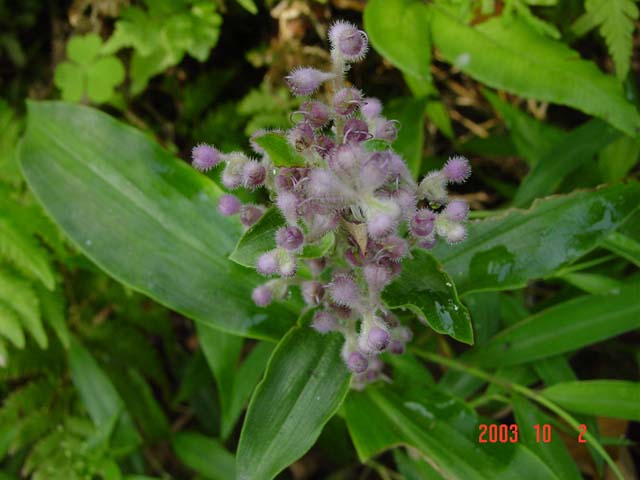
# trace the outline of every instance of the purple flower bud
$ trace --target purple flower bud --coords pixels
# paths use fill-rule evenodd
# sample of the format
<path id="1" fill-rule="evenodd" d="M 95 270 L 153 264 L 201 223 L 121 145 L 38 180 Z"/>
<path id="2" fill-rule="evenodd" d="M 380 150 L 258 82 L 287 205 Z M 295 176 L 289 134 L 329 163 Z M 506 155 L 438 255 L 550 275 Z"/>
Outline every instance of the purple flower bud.
<path id="1" fill-rule="evenodd" d="M 222 215 L 227 216 L 235 215 L 239 212 L 241 207 L 241 203 L 237 197 L 229 194 L 225 194 L 220 197 L 218 203 L 218 210 Z"/>
<path id="2" fill-rule="evenodd" d="M 441 204 L 446 203 L 448 194 L 446 188 L 446 179 L 442 173 L 438 171 L 431 172 L 423 179 L 418 188 L 418 194 L 419 198 L 425 198 L 430 202 Z"/>
<path id="3" fill-rule="evenodd" d="M 370 154 L 368 158 L 364 162 L 360 172 L 360 180 L 364 188 L 375 190 L 384 185 L 390 176 L 389 163 L 389 152 L 383 151 L 378 151 Z"/>
<path id="4" fill-rule="evenodd" d="M 200 171 L 207 171 L 217 165 L 221 160 L 221 154 L 215 147 L 204 144 L 199 144 L 192 149 L 192 163 L 193 167 Z"/>
<path id="5" fill-rule="evenodd" d="M 221 179 L 224 186 L 229 189 L 234 189 L 240 187 L 243 182 L 243 172 L 245 164 L 250 160 L 243 154 L 238 152 L 229 153 L 227 164 L 222 173 Z"/>
<path id="6" fill-rule="evenodd" d="M 262 254 L 258 259 L 256 266 L 256 270 L 261 274 L 267 276 L 272 275 L 277 273 L 278 269 L 278 258 L 277 251 L 274 250 L 269 252 Z"/>
<path id="7" fill-rule="evenodd" d="M 352 372 L 357 373 L 361 373 L 367 370 L 368 365 L 368 361 L 366 357 L 359 352 L 355 351 L 350 353 L 347 358 L 347 366 Z"/>
<path id="8" fill-rule="evenodd" d="M 458 223 L 452 223 L 447 230 L 446 239 L 449 244 L 456 244 L 462 242 L 466 237 L 467 232 L 465 228 L 462 224 Z"/>
<path id="9" fill-rule="evenodd" d="M 297 271 L 297 259 L 295 255 L 289 251 L 284 249 L 277 249 L 278 271 L 282 277 L 291 277 L 295 275 Z"/>
<path id="10" fill-rule="evenodd" d="M 302 283 L 301 288 L 301 292 L 304 300 L 307 305 L 314 306 L 319 304 L 324 296 L 324 286 L 319 282 L 314 280 L 312 281 L 306 281 Z"/>
<path id="11" fill-rule="evenodd" d="M 340 180 L 335 174 L 328 170 L 317 168 L 310 171 L 309 180 L 307 184 L 307 188 L 310 194 L 316 198 L 322 199 L 333 204 L 341 205 L 345 205 L 351 200 L 355 199 L 355 193 Z"/>
<path id="12" fill-rule="evenodd" d="M 401 355 L 404 353 L 405 349 L 405 343 L 402 342 L 397 340 L 391 340 L 387 348 L 387 351 L 392 354 L 397 355 Z"/>
<path id="13" fill-rule="evenodd" d="M 395 141 L 397 137 L 398 133 L 398 122 L 394 120 L 389 120 L 381 118 L 376 122 L 375 129 L 374 138 L 384 140 L 391 142 Z"/>
<path id="14" fill-rule="evenodd" d="M 245 163 L 243 170 L 243 183 L 245 188 L 252 189 L 256 188 L 260 186 L 264 183 L 266 176 L 266 169 L 259 161 L 252 160 Z"/>
<path id="15" fill-rule="evenodd" d="M 343 116 L 348 116 L 354 113 L 362 100 L 362 95 L 359 90 L 349 87 L 345 87 L 336 92 L 333 98 L 333 106 L 336 113 Z"/>
<path id="16" fill-rule="evenodd" d="M 434 223 L 437 217 L 435 213 L 430 210 L 425 208 L 417 211 L 413 216 L 410 221 L 410 229 L 413 235 L 420 237 L 425 237 L 432 233 L 434 227 Z"/>
<path id="17" fill-rule="evenodd" d="M 317 136 L 315 148 L 318 153 L 324 158 L 325 158 L 331 155 L 335 147 L 334 141 L 330 137 L 323 135 Z"/>
<path id="18" fill-rule="evenodd" d="M 299 96 L 305 96 L 313 94 L 320 86 L 324 82 L 333 78 L 333 74 L 321 71 L 311 67 L 300 67 L 293 70 L 285 79 L 294 95 Z"/>
<path id="19" fill-rule="evenodd" d="M 363 120 L 352 118 L 345 123 L 344 128 L 344 143 L 357 143 L 365 141 L 369 138 L 369 133 L 367 124 Z"/>
<path id="20" fill-rule="evenodd" d="M 377 98 L 369 97 L 364 99 L 361 108 L 361 113 L 365 118 L 370 120 L 380 115 L 382 111 L 382 104 Z"/>
<path id="21" fill-rule="evenodd" d="M 370 237 L 374 239 L 378 239 L 383 238 L 391 234 L 395 228 L 396 224 L 392 216 L 387 214 L 380 213 L 373 216 L 367 223 L 367 230 Z"/>
<path id="22" fill-rule="evenodd" d="M 264 209 L 258 206 L 252 205 L 243 205 L 240 210 L 240 220 L 243 225 L 247 227 L 250 227 L 258 221 L 262 216 L 264 212 Z"/>
<path id="23" fill-rule="evenodd" d="M 389 152 L 389 170 L 392 176 L 398 179 L 409 183 L 413 183 L 413 179 L 402 157 L 394 152 Z"/>
<path id="24" fill-rule="evenodd" d="M 410 218 L 412 214 L 416 209 L 416 202 L 415 189 L 411 186 L 405 186 L 398 189 L 389 197 L 397 203 L 405 217 Z"/>
<path id="25" fill-rule="evenodd" d="M 443 212 L 443 215 L 450 220 L 457 222 L 461 222 L 466 220 L 468 215 L 469 209 L 467 202 L 460 200 L 452 200 L 446 207 Z"/>
<path id="26" fill-rule="evenodd" d="M 399 326 L 393 329 L 392 333 L 392 337 L 396 340 L 406 343 L 412 340 L 413 336 L 413 332 L 408 328 L 404 326 Z"/>
<path id="27" fill-rule="evenodd" d="M 391 281 L 392 277 L 391 269 L 386 266 L 377 264 L 368 264 L 363 269 L 364 277 L 371 291 L 378 293 Z"/>
<path id="28" fill-rule="evenodd" d="M 461 156 L 456 156 L 449 159 L 443 168 L 442 173 L 449 182 L 456 183 L 462 183 L 467 180 L 471 173 L 471 168 L 467 159 Z"/>
<path id="29" fill-rule="evenodd" d="M 339 327 L 337 319 L 330 313 L 326 311 L 319 311 L 315 313 L 311 326 L 317 331 L 322 334 L 328 333 L 332 331 L 336 331 Z"/>
<path id="30" fill-rule="evenodd" d="M 339 274 L 333 274 L 332 282 L 328 286 L 328 293 L 336 304 L 351 307 L 355 306 L 359 303 L 360 297 L 360 292 L 358 286 L 353 278 L 347 274 Z"/>
<path id="31" fill-rule="evenodd" d="M 276 233 L 276 242 L 279 247 L 289 250 L 296 250 L 301 247 L 304 241 L 304 236 L 301 230 L 296 226 L 281 227 Z"/>
<path id="32" fill-rule="evenodd" d="M 340 57 L 349 62 L 354 62 L 362 60 L 366 54 L 368 46 L 368 40 L 366 34 L 355 26 L 347 22 L 342 21 L 338 21 L 331 26 L 329 33 L 329 39 L 332 47 L 332 51 Z"/>
<path id="33" fill-rule="evenodd" d="M 290 144 L 299 152 L 305 151 L 313 145 L 315 140 L 313 128 L 307 122 L 300 122 L 287 132 L 287 138 Z"/>
<path id="34" fill-rule="evenodd" d="M 320 276 L 325 269 L 327 263 L 325 258 L 318 258 L 314 259 L 311 259 L 307 261 L 310 270 L 313 276 L 316 277 Z"/>
<path id="35" fill-rule="evenodd" d="M 262 285 L 255 288 L 252 293 L 252 299 L 256 305 L 263 307 L 269 305 L 272 299 L 272 292 L 270 288 L 266 285 Z"/>
<path id="36" fill-rule="evenodd" d="M 355 174 L 359 168 L 360 157 L 364 154 L 361 148 L 355 145 L 345 144 L 336 148 L 328 159 L 328 164 L 333 171 L 340 176 L 349 176 Z"/>
<path id="37" fill-rule="evenodd" d="M 372 352 L 380 352 L 384 350 L 388 346 L 390 341 L 390 337 L 389 333 L 385 330 L 377 326 L 373 326 L 369 331 L 366 338 L 366 344 L 368 348 Z"/>
<path id="38" fill-rule="evenodd" d="M 383 313 L 382 318 L 383 316 L 383 321 L 390 327 L 397 327 L 399 324 L 399 320 L 397 316 L 393 313 L 390 311 Z"/>
<path id="39" fill-rule="evenodd" d="M 348 319 L 352 318 L 353 312 L 353 311 L 350 307 L 334 304 L 330 304 L 330 306 L 335 315 L 339 318 L 344 319 Z"/>
<path id="40" fill-rule="evenodd" d="M 297 211 L 297 207 L 299 203 L 299 199 L 294 193 L 286 191 L 281 191 L 278 195 L 276 202 L 277 207 L 278 207 L 285 218 L 289 223 L 296 223 L 298 218 Z"/>
<path id="41" fill-rule="evenodd" d="M 321 102 L 313 100 L 314 101 L 308 101 L 303 103 L 300 108 L 300 112 L 304 115 L 305 120 L 314 128 L 320 128 L 324 126 L 328 123 L 330 114 L 327 106 Z"/>
<path id="42" fill-rule="evenodd" d="M 384 244 L 384 249 L 386 253 L 387 258 L 394 262 L 399 262 L 403 258 L 409 253 L 409 249 L 408 242 L 400 237 L 394 236 L 390 236 L 385 239 Z"/>
<path id="43" fill-rule="evenodd" d="M 428 250 L 432 249 L 436 244 L 437 242 L 435 236 L 425 238 L 418 242 L 418 247 Z"/>

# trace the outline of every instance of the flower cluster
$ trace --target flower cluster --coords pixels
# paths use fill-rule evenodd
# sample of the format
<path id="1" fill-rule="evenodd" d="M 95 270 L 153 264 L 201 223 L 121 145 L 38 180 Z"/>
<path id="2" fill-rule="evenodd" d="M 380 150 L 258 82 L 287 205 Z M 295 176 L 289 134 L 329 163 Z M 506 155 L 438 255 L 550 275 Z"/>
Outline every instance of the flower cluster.
<path id="1" fill-rule="evenodd" d="M 264 187 L 287 223 L 275 233 L 275 248 L 261 255 L 256 264 L 257 272 L 270 279 L 253 291 L 252 300 L 261 307 L 284 297 L 292 286 L 299 287 L 306 304 L 315 310 L 311 326 L 320 333 L 341 332 L 345 339 L 342 356 L 349 369 L 355 373 L 354 386 L 361 386 L 380 377 L 383 365 L 378 356 L 382 351 L 400 355 L 413 334 L 385 306 L 381 298 L 382 290 L 401 272 L 401 261 L 410 255 L 411 247 L 431 249 L 440 238 L 451 244 L 465 240 L 468 206 L 465 201 L 448 199 L 447 185 L 464 182 L 470 175 L 470 163 L 463 157 L 452 157 L 441 170 L 431 172 L 418 184 L 408 170 L 404 160 L 389 146 L 397 137 L 398 123 L 383 116 L 380 100 L 365 97 L 361 91 L 344 82 L 350 64 L 363 58 L 369 45 L 366 34 L 349 23 L 337 22 L 329 30 L 332 66 L 330 72 L 308 67 L 294 69 L 285 79 L 294 95 L 309 97 L 326 84 L 328 101 L 308 98 L 292 116 L 295 123 L 283 136 L 304 162 L 299 167 L 275 167 L 267 152 L 255 141 L 266 132 L 257 132 L 250 141 L 258 160 L 237 152 L 223 154 L 210 145 L 199 145 L 193 149 L 193 166 L 203 172 L 224 162 L 221 181 L 227 189 Z M 260 217 L 267 207 L 243 204 L 233 195 L 222 195 L 217 208 L 222 215 L 239 215 L 243 224 L 251 227 Z M 324 257 L 307 260 L 303 276 L 300 270 L 303 247 L 320 242 L 327 235 L 333 235 L 334 245 Z"/>

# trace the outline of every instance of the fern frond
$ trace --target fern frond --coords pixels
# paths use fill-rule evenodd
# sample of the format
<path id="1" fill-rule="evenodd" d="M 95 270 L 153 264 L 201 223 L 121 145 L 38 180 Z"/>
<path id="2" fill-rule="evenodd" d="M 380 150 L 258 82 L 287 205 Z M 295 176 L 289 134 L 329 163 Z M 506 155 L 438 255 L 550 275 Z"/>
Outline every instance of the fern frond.
<path id="1" fill-rule="evenodd" d="M 3 336 L 13 343 L 13 345 L 20 349 L 24 348 L 25 343 L 25 339 L 19 314 L 15 310 L 4 302 L 0 300 L 0 336 Z"/>
<path id="2" fill-rule="evenodd" d="M 585 10 L 591 24 L 598 26 L 600 33 L 605 40 L 607 47 L 614 61 L 617 78 L 625 79 L 630 67 L 630 60 L 632 49 L 632 37 L 635 25 L 634 21 L 638 19 L 639 11 L 634 0 L 585 0 Z"/>
<path id="3" fill-rule="evenodd" d="M 42 324 L 40 312 L 40 303 L 38 298 L 29 282 L 21 278 L 6 271 L 0 271 L 0 300 L 9 305 L 20 315 L 21 322 L 25 328 L 33 337 L 41 348 L 47 348 L 48 344 L 48 340 Z"/>

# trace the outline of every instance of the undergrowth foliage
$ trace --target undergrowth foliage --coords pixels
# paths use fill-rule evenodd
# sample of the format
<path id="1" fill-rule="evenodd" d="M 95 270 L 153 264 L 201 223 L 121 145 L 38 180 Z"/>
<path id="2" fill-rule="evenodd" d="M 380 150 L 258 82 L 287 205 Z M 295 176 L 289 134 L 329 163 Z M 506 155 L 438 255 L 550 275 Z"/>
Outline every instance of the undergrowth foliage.
<path id="1" fill-rule="evenodd" d="M 271 205 L 244 204 L 230 193 L 219 198 L 218 211 L 227 216 L 239 214 L 242 224 L 251 228 L 273 204 L 287 222 L 275 232 L 276 248 L 259 255 L 255 269 L 263 276 L 274 277 L 253 291 L 252 298 L 257 305 L 266 306 L 273 301 L 286 298 L 291 287 L 299 286 L 306 305 L 316 309 L 311 326 L 321 333 L 340 331 L 345 339 L 341 357 L 355 375 L 353 384 L 357 389 L 381 376 L 383 365 L 378 356 L 383 351 L 401 355 L 413 333 L 385 306 L 380 293 L 401 271 L 401 261 L 410 256 L 412 247 L 432 249 L 440 237 L 452 245 L 466 238 L 465 224 L 469 208 L 463 200 L 449 200 L 447 185 L 464 182 L 470 175 L 469 161 L 462 157 L 452 157 L 441 170 L 430 172 L 418 185 L 402 159 L 391 147 L 400 125 L 382 115 L 382 103 L 345 82 L 350 65 L 363 59 L 368 49 L 368 36 L 351 23 L 337 21 L 329 30 L 331 70 L 323 71 L 310 67 L 295 68 L 285 79 L 294 96 L 307 97 L 298 110 L 290 114 L 295 124 L 286 131 L 259 131 L 252 136 L 251 143 L 258 160 L 239 152 L 222 153 L 213 146 L 201 144 L 193 148 L 193 166 L 203 172 L 223 163 L 222 184 L 231 190 L 243 187 L 250 190 L 266 188 Z M 322 242 L 328 236 L 335 240 L 325 255 L 306 261 L 306 268 L 301 268 L 304 251 Z M 311 97 L 325 84 L 327 88 L 326 102 Z"/>

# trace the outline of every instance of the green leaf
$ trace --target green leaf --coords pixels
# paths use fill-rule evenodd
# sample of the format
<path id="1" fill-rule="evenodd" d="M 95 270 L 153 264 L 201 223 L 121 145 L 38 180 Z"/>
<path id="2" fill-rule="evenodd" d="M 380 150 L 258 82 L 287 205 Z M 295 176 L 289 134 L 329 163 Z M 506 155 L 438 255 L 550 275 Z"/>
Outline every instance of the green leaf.
<path id="1" fill-rule="evenodd" d="M 629 71 L 631 55 L 633 46 L 633 34 L 635 27 L 634 20 L 638 20 L 639 12 L 634 0 L 585 0 L 585 14 L 577 20 L 574 29 L 579 25 L 588 24 L 588 29 L 598 26 L 601 34 L 604 38 L 615 65 L 617 78 L 624 79 Z"/>
<path id="2" fill-rule="evenodd" d="M 429 28 L 429 10 L 424 3 L 416 0 L 370 0 L 364 12 L 364 26 L 374 48 L 392 63 L 401 70 L 425 82 L 430 82 L 431 44 Z"/>
<path id="3" fill-rule="evenodd" d="M 558 435 L 553 435 L 550 443 L 540 443 L 536 438 L 536 434 L 533 425 L 552 424 L 551 418 L 526 399 L 519 396 L 513 396 L 513 406 L 516 422 L 519 426 L 520 441 L 529 448 L 554 471 L 558 478 L 565 480 L 569 480 L 573 479 L 580 480 L 583 478 L 577 468 L 564 443 L 563 439 Z"/>
<path id="4" fill-rule="evenodd" d="M 483 346 L 469 352 L 467 359 L 480 366 L 499 366 L 521 364 L 575 350 L 640 327 L 640 285 L 633 284 L 622 288 L 618 292 L 606 295 L 594 295 L 579 297 L 557 305 L 535 314 L 503 331 Z"/>
<path id="5" fill-rule="evenodd" d="M 581 381 L 558 383 L 542 391 L 542 395 L 562 407 L 575 412 L 600 416 L 619 418 L 635 421 L 640 421 L 640 382 L 613 380 L 590 380 L 588 381 Z"/>
<path id="6" fill-rule="evenodd" d="M 143 134 L 96 110 L 57 102 L 30 103 L 27 131 L 21 149 L 21 161 L 26 178 L 39 200 L 79 249 L 112 276 L 129 287 L 144 293 L 182 314 L 228 332 L 265 338 L 278 338 L 295 319 L 285 304 L 279 303 L 268 309 L 257 308 L 250 299 L 251 290 L 262 281 L 254 273 L 236 266 L 226 258 L 242 231 L 239 222 L 218 214 L 214 206 L 222 192 L 206 177 L 197 173 L 152 142 Z"/>
<path id="7" fill-rule="evenodd" d="M 101 428 L 108 424 L 118 414 L 119 418 L 113 440 L 113 448 L 120 453 L 128 453 L 139 445 L 141 440 L 128 413 L 124 409 L 124 404 L 113 385 L 96 361 L 84 347 L 76 340 L 72 338 L 68 354 L 68 358 L 71 378 L 80 395 L 83 403 L 96 427 Z"/>
<path id="8" fill-rule="evenodd" d="M 274 166 L 279 167 L 297 167 L 306 165 L 305 158 L 294 149 L 283 135 L 275 133 L 266 133 L 255 138 L 254 141 L 265 150 Z"/>
<path id="9" fill-rule="evenodd" d="M 258 9 L 254 1 L 255 0 L 237 0 L 235 1 L 245 9 L 254 15 L 258 13 Z"/>
<path id="10" fill-rule="evenodd" d="M 20 317 L 16 311 L 8 304 L 1 300 L 0 301 L 0 335 L 12 342 L 14 346 L 20 349 L 24 348 L 25 344 L 25 339 Z"/>
<path id="11" fill-rule="evenodd" d="M 90 66 L 99 54 L 102 45 L 102 41 L 99 35 L 95 33 L 90 33 L 84 36 L 73 36 L 68 42 L 66 48 L 68 57 L 80 66 Z"/>
<path id="12" fill-rule="evenodd" d="M 414 177 L 417 177 L 420 171 L 422 161 L 424 142 L 424 122 L 427 102 L 426 98 L 401 98 L 389 103 L 385 110 L 385 115 L 390 119 L 398 120 L 400 124 L 397 138 L 393 144 L 393 148 L 403 157 Z"/>
<path id="13" fill-rule="evenodd" d="M 578 54 L 563 43 L 538 34 L 517 17 L 507 20 L 497 17 L 491 18 L 475 26 L 469 26 L 457 20 L 439 8 L 433 7 L 431 29 L 434 43 L 446 60 L 467 74 L 491 87 L 502 89 L 521 96 L 566 105 L 603 119 L 631 136 L 636 136 L 640 127 L 640 115 L 633 105 L 626 100 L 619 82 L 599 71 L 594 63 L 580 59 Z M 412 44 L 416 50 L 420 45 Z"/>
<path id="14" fill-rule="evenodd" d="M 545 196 L 555 192 L 564 179 L 580 167 L 588 164 L 599 151 L 620 136 L 619 132 L 615 130 L 600 120 L 592 120 L 582 125 L 567 135 L 547 152 L 532 169 L 522 182 L 513 201 L 513 205 L 517 207 L 523 207 L 528 205 L 536 198 Z"/>
<path id="15" fill-rule="evenodd" d="M 48 344 L 48 340 L 42 324 L 40 309 L 40 302 L 30 283 L 21 278 L 6 271 L 0 271 L 0 301 L 4 303 L 18 314 L 23 327 L 31 334 L 41 348 L 47 348 Z"/>
<path id="16" fill-rule="evenodd" d="M 465 306 L 460 302 L 454 285 L 451 279 L 434 257 L 423 250 L 413 250 L 411 258 L 403 261 L 401 274 L 383 291 L 383 299 L 390 308 L 406 308 L 410 310 L 437 332 L 449 335 L 457 340 L 469 344 L 473 344 L 473 333 L 470 316 Z"/>
<path id="17" fill-rule="evenodd" d="M 522 478 L 557 479 L 556 475 L 528 450 L 520 445 L 511 443 L 478 445 L 478 432 L 477 419 L 472 411 L 463 402 L 434 389 L 417 389 L 400 392 L 388 387 L 382 388 L 369 387 L 364 391 L 351 393 L 344 404 L 348 428 L 360 459 L 364 462 L 383 451 L 398 445 L 406 445 L 417 449 L 434 468 L 445 478 L 464 480 L 481 479 L 517 479 Z"/>
<path id="18" fill-rule="evenodd" d="M 600 294 L 618 291 L 624 284 L 624 283 L 613 278 L 608 277 L 604 275 L 589 273 L 576 272 L 574 273 L 568 273 L 557 277 L 580 289 L 587 293 L 594 294 Z"/>
<path id="19" fill-rule="evenodd" d="M 81 100 L 85 90 L 86 80 L 83 69 L 77 65 L 69 62 L 62 62 L 56 66 L 54 77 L 54 84 L 61 90 L 63 99 L 67 101 L 76 102 Z"/>
<path id="20" fill-rule="evenodd" d="M 617 228 L 640 205 L 640 186 L 636 182 L 625 185 L 617 185 L 592 191 L 583 191 L 536 201 L 529 210 L 509 210 L 504 213 L 480 221 L 470 222 L 468 226 L 468 240 L 458 245 L 439 245 L 433 250 L 434 254 L 443 264 L 461 292 L 484 290 L 503 290 L 524 287 L 529 280 L 549 276 L 559 269 L 571 263 L 595 248 L 609 233 Z"/>
<path id="21" fill-rule="evenodd" d="M 261 479 L 270 479 L 301 456 L 314 444 L 326 422 L 331 418 L 342 403 L 348 391 L 350 376 L 340 354 L 344 338 L 337 334 L 321 335 L 307 326 L 296 326 L 279 343 L 270 360 L 263 380 L 258 386 L 251 400 L 241 434 L 237 455 L 238 480 Z"/>
<path id="22" fill-rule="evenodd" d="M 640 158 L 640 144 L 635 139 L 628 136 L 623 136 L 612 142 L 600 151 L 598 155 L 598 166 L 603 180 L 608 183 L 613 183 L 622 180 L 636 164 Z"/>
<path id="23" fill-rule="evenodd" d="M 195 432 L 180 432 L 173 437 L 172 446 L 178 458 L 186 465 L 209 480 L 227 480 L 235 478 L 235 460 L 233 455 L 227 451 L 219 441 Z"/>
<path id="24" fill-rule="evenodd" d="M 250 268 L 255 268 L 257 260 L 262 254 L 275 248 L 275 234 L 278 229 L 285 224 L 284 219 L 277 208 L 271 208 L 264 213 L 262 217 L 243 234 L 229 258 L 240 265 Z"/>
<path id="25" fill-rule="evenodd" d="M 602 245 L 607 249 L 628 260 L 640 267 L 640 242 L 620 232 L 611 232 L 605 239 Z"/>
<path id="26" fill-rule="evenodd" d="M 115 87 L 124 81 L 125 77 L 125 70 L 121 61 L 113 56 L 100 59 L 91 65 L 87 70 L 87 94 L 90 99 L 97 103 L 104 103 L 113 97 Z"/>
<path id="27" fill-rule="evenodd" d="M 40 288 L 38 291 L 43 320 L 48 323 L 58 337 L 62 345 L 68 349 L 70 344 L 70 333 L 66 321 L 65 307 L 63 295 L 60 291 L 51 292 Z"/>

